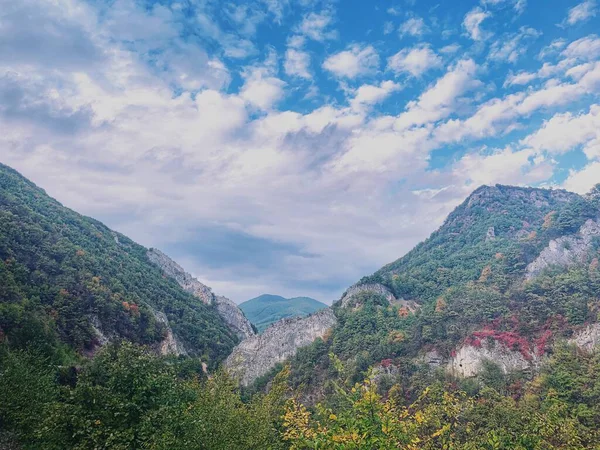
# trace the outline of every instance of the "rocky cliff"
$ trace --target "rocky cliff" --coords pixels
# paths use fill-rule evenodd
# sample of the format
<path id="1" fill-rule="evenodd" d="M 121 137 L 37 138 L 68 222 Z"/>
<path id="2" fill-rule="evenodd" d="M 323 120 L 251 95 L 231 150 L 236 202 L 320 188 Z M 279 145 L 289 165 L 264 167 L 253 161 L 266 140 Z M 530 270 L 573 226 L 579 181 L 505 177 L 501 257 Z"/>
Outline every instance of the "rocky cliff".
<path id="1" fill-rule="evenodd" d="M 585 262 L 592 248 L 594 238 L 600 237 L 600 221 L 596 221 L 589 219 L 584 223 L 576 234 L 558 238 L 549 242 L 549 244 L 536 259 L 527 266 L 526 274 L 526 278 L 530 279 L 536 276 L 546 268 L 555 266 L 562 267 L 568 267 L 576 264 Z"/>
<path id="2" fill-rule="evenodd" d="M 504 373 L 521 372 L 528 371 L 535 367 L 539 364 L 539 358 L 534 352 L 525 354 L 519 351 L 511 350 L 503 344 L 499 342 L 486 342 L 478 346 L 466 344 L 459 348 L 450 359 L 446 367 L 447 371 L 455 376 L 464 377 L 466 378 L 476 376 L 483 370 L 485 360 L 490 361 L 499 366 Z"/>
<path id="3" fill-rule="evenodd" d="M 200 282 L 165 254 L 159 250 L 151 248 L 147 252 L 147 256 L 149 260 L 160 268 L 166 276 L 173 278 L 184 290 L 191 293 L 207 305 L 214 304 L 219 314 L 223 319 L 226 325 L 242 340 L 254 335 L 255 334 L 251 324 L 234 302 L 222 296 L 216 296 L 210 288 Z"/>
<path id="4" fill-rule="evenodd" d="M 360 294 L 374 294 L 383 296 L 387 300 L 391 303 L 397 300 L 396 299 L 392 292 L 386 287 L 384 285 L 377 283 L 370 283 L 366 284 L 356 284 L 350 287 L 343 295 L 340 301 L 342 307 L 346 307 Z"/>
<path id="5" fill-rule="evenodd" d="M 225 365 L 233 376 L 239 379 L 242 385 L 247 386 L 259 377 L 265 374 L 278 363 L 282 362 L 288 358 L 294 356 L 299 348 L 310 344 L 316 339 L 325 335 L 336 323 L 336 318 L 330 307 L 304 318 L 284 319 L 267 328 L 262 334 L 253 336 L 241 342 L 227 359 Z"/>

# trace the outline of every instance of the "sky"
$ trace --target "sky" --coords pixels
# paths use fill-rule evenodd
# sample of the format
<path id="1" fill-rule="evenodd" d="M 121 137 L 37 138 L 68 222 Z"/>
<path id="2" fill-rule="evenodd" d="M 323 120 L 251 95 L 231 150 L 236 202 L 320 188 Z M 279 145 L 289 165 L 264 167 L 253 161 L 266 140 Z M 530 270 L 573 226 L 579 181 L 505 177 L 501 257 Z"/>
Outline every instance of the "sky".
<path id="1" fill-rule="evenodd" d="M 563 188 L 585 194 L 600 178 L 600 6 L 596 1 L 538 0 L 369 1 L 361 0 L 160 0 L 0 0 L 0 161 L 20 171 L 68 207 L 98 219 L 144 245 L 163 250 L 216 292 L 240 302 L 264 293 L 312 297 L 328 303 L 338 298 L 349 285 L 401 256 L 439 227 L 448 213 L 481 184 L 505 184 Z"/>

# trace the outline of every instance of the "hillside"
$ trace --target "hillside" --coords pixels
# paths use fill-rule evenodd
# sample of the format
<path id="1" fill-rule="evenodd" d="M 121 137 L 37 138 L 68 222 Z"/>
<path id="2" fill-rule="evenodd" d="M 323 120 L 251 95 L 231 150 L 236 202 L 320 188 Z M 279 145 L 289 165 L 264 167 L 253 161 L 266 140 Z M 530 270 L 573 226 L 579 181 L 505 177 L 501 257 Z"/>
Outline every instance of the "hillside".
<path id="1" fill-rule="evenodd" d="M 480 377 L 489 359 L 494 360 L 505 380 L 533 376 L 556 345 L 573 338 L 577 342 L 595 342 L 600 333 L 600 326 L 595 325 L 600 313 L 600 274 L 598 261 L 600 244 L 600 188 L 583 197 L 566 191 L 514 187 L 497 185 L 480 187 L 452 212 L 440 228 L 410 252 L 352 286 L 333 307 L 338 322 L 325 339 L 318 339 L 310 346 L 299 349 L 291 361 L 291 383 L 303 391 L 306 399 L 321 398 L 335 370 L 332 353 L 344 367 L 344 379 L 353 383 L 364 379 L 372 366 L 385 374 L 389 384 L 400 383 L 409 398 L 423 386 L 423 379 L 432 379 L 437 372 L 462 378 Z"/>
<path id="2" fill-rule="evenodd" d="M 254 324 L 259 332 L 263 331 L 272 324 L 280 320 L 285 318 L 304 317 L 326 307 L 326 305 L 314 299 L 307 297 L 297 297 L 288 299 L 277 295 L 264 294 L 260 296 L 241 303 L 239 306 L 251 323 Z"/>
<path id="3" fill-rule="evenodd" d="M 107 342 L 123 339 L 150 346 L 163 353 L 187 353 L 198 356 L 212 367 L 227 356 L 238 340 L 234 332 L 229 329 L 215 307 L 181 288 L 175 280 L 165 276 L 148 258 L 147 249 L 93 219 L 78 214 L 49 197 L 44 191 L 7 166 L 0 165 L 0 305 L 0 340 L 8 342 L 13 349 L 36 342 L 51 354 L 63 345 L 79 354 L 91 354 Z"/>

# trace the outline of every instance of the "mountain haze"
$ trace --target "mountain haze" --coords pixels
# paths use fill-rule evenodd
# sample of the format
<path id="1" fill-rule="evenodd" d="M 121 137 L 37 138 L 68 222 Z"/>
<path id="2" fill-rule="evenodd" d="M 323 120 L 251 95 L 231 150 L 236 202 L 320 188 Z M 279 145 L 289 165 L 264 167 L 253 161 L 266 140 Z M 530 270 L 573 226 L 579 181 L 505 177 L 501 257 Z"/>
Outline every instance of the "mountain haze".
<path id="1" fill-rule="evenodd" d="M 312 298 L 306 297 L 285 298 L 278 295 L 264 294 L 257 297 L 241 303 L 239 306 L 251 323 L 254 324 L 259 332 L 263 331 L 272 324 L 284 318 L 304 317 L 328 306 Z"/>

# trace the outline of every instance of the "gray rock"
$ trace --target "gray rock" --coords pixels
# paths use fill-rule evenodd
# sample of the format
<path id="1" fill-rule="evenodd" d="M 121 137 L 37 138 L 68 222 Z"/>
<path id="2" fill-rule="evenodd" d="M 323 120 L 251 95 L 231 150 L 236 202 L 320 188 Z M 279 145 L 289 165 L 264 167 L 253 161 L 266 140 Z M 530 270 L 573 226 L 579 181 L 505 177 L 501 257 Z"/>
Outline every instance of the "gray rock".
<path id="1" fill-rule="evenodd" d="M 166 276 L 173 278 L 183 289 L 197 297 L 204 303 L 208 305 L 214 304 L 219 314 L 223 319 L 226 325 L 242 340 L 254 335 L 255 334 L 251 324 L 237 305 L 225 297 L 214 295 L 211 289 L 200 282 L 165 254 L 156 249 L 148 249 L 147 254 L 148 259 L 160 268 Z"/>
<path id="2" fill-rule="evenodd" d="M 159 343 L 158 348 L 158 352 L 162 355 L 166 355 L 173 354 L 178 356 L 181 355 L 187 355 L 187 352 L 182 343 L 177 340 L 170 326 L 167 318 L 164 312 L 156 311 L 152 310 L 157 321 L 165 325 L 166 329 L 166 335 L 164 339 Z"/>
<path id="3" fill-rule="evenodd" d="M 265 374 L 276 365 L 295 355 L 298 349 L 308 345 L 318 338 L 323 337 L 336 323 L 336 318 L 330 307 L 303 318 L 287 318 L 274 323 L 261 334 L 250 337 L 241 342 L 227 359 L 225 365 L 231 374 L 240 381 L 242 385 L 247 386 L 259 377 Z"/>
<path id="4" fill-rule="evenodd" d="M 588 325 L 585 329 L 584 329 L 575 334 L 572 339 L 568 342 L 574 344 L 582 350 L 588 352 L 596 351 L 596 347 L 600 344 L 600 324 L 598 323 Z"/>
<path id="5" fill-rule="evenodd" d="M 428 365 L 431 369 L 436 369 L 444 365 L 445 361 L 438 351 L 434 349 L 429 351 L 422 356 L 419 360 L 421 362 Z"/>
<path id="6" fill-rule="evenodd" d="M 568 267 L 576 264 L 585 262 L 593 245 L 593 238 L 600 236 L 600 223 L 589 218 L 576 234 L 561 237 L 557 239 L 550 241 L 548 245 L 533 262 L 528 265 L 526 269 L 526 279 L 531 279 L 537 276 L 545 269 L 552 266 L 563 267 Z"/>
<path id="7" fill-rule="evenodd" d="M 500 367 L 504 373 L 521 372 L 531 370 L 539 365 L 539 357 L 533 352 L 528 360 L 520 351 L 515 351 L 508 348 L 503 344 L 498 342 L 488 343 L 486 340 L 479 348 L 471 345 L 464 345 L 457 350 L 455 356 L 451 357 L 446 367 L 447 371 L 455 376 L 467 378 L 476 376 L 482 371 L 484 362 L 486 360 L 492 361 Z"/>
<path id="8" fill-rule="evenodd" d="M 351 302 L 353 298 L 360 294 L 365 293 L 369 293 L 381 295 L 387 299 L 391 303 L 395 302 L 397 301 L 394 295 L 388 288 L 381 284 L 375 283 L 369 284 L 357 284 L 350 287 L 344 294 L 341 299 L 341 306 L 344 307 L 348 306 Z"/>
<path id="9" fill-rule="evenodd" d="M 213 294 L 210 288 L 200 282 L 165 254 L 160 251 L 161 250 L 151 248 L 147 252 L 147 256 L 152 263 L 156 265 L 162 270 L 164 274 L 175 280 L 183 289 L 197 297 L 205 304 L 210 305 L 213 299 Z"/>
<path id="10" fill-rule="evenodd" d="M 239 307 L 229 299 L 223 296 L 214 296 L 214 303 L 219 314 L 230 329 L 235 332 L 238 337 L 242 340 L 255 335 L 254 331 L 251 324 Z"/>

